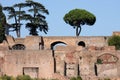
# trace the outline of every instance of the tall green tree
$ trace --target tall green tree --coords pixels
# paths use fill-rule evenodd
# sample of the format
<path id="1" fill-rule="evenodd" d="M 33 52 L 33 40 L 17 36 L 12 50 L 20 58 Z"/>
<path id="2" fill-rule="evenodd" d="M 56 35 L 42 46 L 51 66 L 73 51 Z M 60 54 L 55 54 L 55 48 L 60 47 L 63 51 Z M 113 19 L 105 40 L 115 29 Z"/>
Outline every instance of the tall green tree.
<path id="1" fill-rule="evenodd" d="M 1 23 L 0 24 L 0 43 L 2 43 L 5 38 L 4 31 L 4 29 Z"/>
<path id="2" fill-rule="evenodd" d="M 17 38 L 18 37 L 20 37 L 20 33 L 21 25 L 22 25 L 20 21 L 21 21 L 21 17 L 25 12 L 26 11 L 21 11 L 21 9 L 24 4 L 25 3 L 22 4 L 21 2 L 20 4 L 16 4 L 12 6 L 8 7 L 10 6 L 2 8 L 7 11 L 8 11 L 8 15 L 9 13 L 8 18 L 9 19 L 14 19 L 12 20 L 13 22 L 14 23 L 10 24 L 11 26 L 9 27 L 14 29 L 10 31 L 16 31 Z M 15 7 L 18 7 L 18 10 L 15 9 Z"/>
<path id="3" fill-rule="evenodd" d="M 10 31 L 16 31 L 17 37 L 19 37 L 18 32 L 18 26 L 17 28 L 18 25 L 16 12 L 14 8 L 12 7 L 6 6 L 8 7 L 3 7 L 3 11 L 4 10 L 8 11 L 9 16 L 8 14 L 8 20 L 13 18 L 14 20 L 12 21 L 15 21 L 11 24 L 9 25 L 12 25 L 8 28 L 12 28 L 14 29 Z"/>
<path id="4" fill-rule="evenodd" d="M 48 14 L 49 14 L 48 10 L 41 4 L 40 3 L 29 0 L 27 0 L 26 3 L 27 6 L 30 7 L 28 10 L 29 13 L 23 15 L 22 19 L 23 19 L 29 22 L 26 23 L 26 28 L 28 28 L 30 32 L 29 34 L 32 35 L 38 35 L 38 30 L 41 31 L 42 31 L 47 34 L 48 30 L 48 26 L 46 21 L 45 18 L 46 18 L 43 14 L 43 13 Z"/>
<path id="5" fill-rule="evenodd" d="M 5 38 L 5 31 L 4 33 L 5 30 L 6 18 L 2 10 L 2 8 L 3 8 L 1 4 L 0 5 L 0 44 Z"/>
<path id="6" fill-rule="evenodd" d="M 20 37 L 20 31 L 22 23 L 23 23 L 22 20 L 25 20 L 25 23 L 24 21 L 26 28 L 28 28 L 30 32 L 30 35 L 38 35 L 38 28 L 40 31 L 44 31 L 42 32 L 47 33 L 48 31 L 48 27 L 47 23 L 45 19 L 46 17 L 42 14 L 44 13 L 49 14 L 48 10 L 46 9 L 45 8 L 43 5 L 37 2 L 35 2 L 31 0 L 26 0 L 26 2 L 22 3 L 15 4 L 12 6 L 4 7 L 3 9 L 7 11 L 8 11 L 8 19 L 12 19 L 12 21 L 15 21 L 11 24 L 10 28 L 14 29 L 9 31 L 16 31 L 17 37 Z"/>
<path id="7" fill-rule="evenodd" d="M 73 26 L 74 29 L 76 29 L 76 36 L 79 36 L 80 33 L 82 28 L 80 27 L 82 26 L 86 24 L 86 25 L 90 25 L 90 26 L 94 24 L 96 21 L 96 17 L 91 13 L 83 9 L 74 9 L 70 11 L 66 14 L 65 14 L 64 18 L 63 18 L 66 23 L 72 26 Z"/>
<path id="8" fill-rule="evenodd" d="M 17 21 L 16 28 L 17 36 L 20 37 L 21 35 L 21 31 L 20 33 L 22 22 L 21 24 L 22 16 L 23 15 L 25 14 L 25 11 L 21 9 L 23 8 L 27 5 L 24 3 L 17 3 L 19 4 L 14 4 L 13 7 L 19 9 L 15 11 L 17 16 Z"/>

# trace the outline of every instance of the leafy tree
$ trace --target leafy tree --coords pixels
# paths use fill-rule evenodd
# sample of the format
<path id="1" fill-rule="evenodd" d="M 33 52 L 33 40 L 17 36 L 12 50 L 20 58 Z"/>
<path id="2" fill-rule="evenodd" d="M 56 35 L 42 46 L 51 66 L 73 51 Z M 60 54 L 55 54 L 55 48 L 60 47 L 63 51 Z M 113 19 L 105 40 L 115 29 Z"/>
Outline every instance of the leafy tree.
<path id="1" fill-rule="evenodd" d="M 108 45 L 111 46 L 115 46 L 116 50 L 120 50 L 120 36 L 115 35 L 111 36 L 108 40 Z"/>
<path id="2" fill-rule="evenodd" d="M 10 23 L 11 26 L 9 27 L 14 29 L 10 31 L 16 31 L 17 37 L 20 37 L 20 33 L 21 25 L 22 25 L 20 21 L 21 21 L 21 17 L 25 12 L 26 11 L 21 11 L 22 6 L 24 6 L 24 2 L 23 5 L 21 2 L 20 4 L 16 4 L 12 6 L 8 7 L 4 7 L 3 9 L 7 11 L 8 11 L 9 15 L 8 14 L 8 19 L 14 19 L 14 21 L 11 25 Z M 18 7 L 19 10 L 16 10 L 15 7 Z"/>
<path id="3" fill-rule="evenodd" d="M 37 2 L 35 2 L 31 0 L 26 0 L 26 2 L 22 3 L 14 4 L 14 5 L 9 7 L 8 5 L 8 7 L 4 7 L 3 9 L 8 11 L 8 19 L 14 19 L 14 21 L 11 25 L 10 28 L 14 29 L 10 31 L 16 31 L 17 37 L 20 37 L 20 31 L 22 23 L 21 21 L 24 20 L 26 21 L 26 28 L 28 28 L 30 32 L 30 35 L 38 35 L 38 33 L 37 29 L 40 29 L 38 30 L 45 32 L 46 34 L 48 30 L 48 26 L 47 23 L 45 19 L 45 16 L 41 14 L 44 13 L 49 14 L 47 9 L 45 9 L 45 7 L 41 4 Z"/>
<path id="4" fill-rule="evenodd" d="M 86 24 L 87 25 L 93 25 L 95 23 L 96 19 L 96 17 L 91 13 L 83 9 L 74 9 L 70 11 L 66 14 L 65 13 L 64 20 L 65 22 L 70 25 L 74 27 L 73 28 L 77 29 L 76 30 L 76 36 L 80 36 L 79 35 L 81 31 L 81 26 Z"/>
<path id="5" fill-rule="evenodd" d="M 6 17 L 2 10 L 2 8 L 3 8 L 1 4 L 0 5 L 0 21 L 3 26 L 6 24 Z"/>
<path id="6" fill-rule="evenodd" d="M 21 23 L 22 17 L 21 17 L 24 13 L 25 15 L 25 11 L 21 9 L 23 8 L 27 5 L 24 3 L 17 3 L 19 4 L 14 4 L 13 6 L 14 8 L 18 8 L 18 10 L 16 12 L 17 17 L 18 17 L 17 21 L 18 25 L 17 23 L 17 30 L 16 28 L 18 37 L 20 37 L 20 31 L 22 23 L 21 25 Z"/>
<path id="7" fill-rule="evenodd" d="M 5 37 L 4 34 L 4 29 L 1 23 L 0 24 L 0 43 L 2 43 Z"/>
<path id="8" fill-rule="evenodd" d="M 38 30 L 42 31 L 47 34 L 48 30 L 48 26 L 46 20 L 45 19 L 46 17 L 40 13 L 44 13 L 49 14 L 48 10 L 46 9 L 45 8 L 43 5 L 37 2 L 32 1 L 28 0 L 27 2 L 26 0 L 26 5 L 31 8 L 27 11 L 31 13 L 29 14 L 22 15 L 24 16 L 22 18 L 27 21 L 28 21 L 30 22 L 26 23 L 26 28 L 28 28 L 30 32 L 29 34 L 32 35 L 38 35 L 38 33 L 37 29 L 40 29 Z"/>
<path id="9" fill-rule="evenodd" d="M 2 11 L 2 5 L 0 5 L 0 44 L 5 38 L 5 31 L 4 33 L 5 30 L 6 18 L 3 12 Z"/>
<path id="10" fill-rule="evenodd" d="M 8 14 L 8 19 L 14 18 L 14 23 L 10 24 L 12 25 L 9 27 L 14 29 L 10 31 L 16 31 L 17 37 L 19 37 L 18 32 L 18 28 L 17 27 L 18 25 L 17 20 L 17 16 L 14 8 L 12 7 L 3 7 L 3 11 L 4 10 L 8 11 L 9 15 Z"/>

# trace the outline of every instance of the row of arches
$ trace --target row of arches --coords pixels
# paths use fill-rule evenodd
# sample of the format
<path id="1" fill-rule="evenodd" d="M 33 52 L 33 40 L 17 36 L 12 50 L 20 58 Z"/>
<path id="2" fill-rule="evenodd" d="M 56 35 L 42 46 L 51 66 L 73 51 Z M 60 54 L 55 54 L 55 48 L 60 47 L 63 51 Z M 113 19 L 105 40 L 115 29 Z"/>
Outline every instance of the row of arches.
<path id="1" fill-rule="evenodd" d="M 68 45 L 64 42 L 60 41 L 55 41 L 57 42 L 53 42 L 50 46 L 50 49 L 53 50 L 55 49 L 55 47 L 60 45 L 61 46 L 66 46 Z M 25 50 L 26 48 L 27 47 L 23 44 L 16 44 L 12 46 L 12 50 Z M 85 45 L 86 47 L 85 42 L 81 41 L 80 42 L 79 41 L 77 45 L 80 46 L 85 47 Z M 39 46 L 40 46 L 40 45 L 39 44 Z"/>

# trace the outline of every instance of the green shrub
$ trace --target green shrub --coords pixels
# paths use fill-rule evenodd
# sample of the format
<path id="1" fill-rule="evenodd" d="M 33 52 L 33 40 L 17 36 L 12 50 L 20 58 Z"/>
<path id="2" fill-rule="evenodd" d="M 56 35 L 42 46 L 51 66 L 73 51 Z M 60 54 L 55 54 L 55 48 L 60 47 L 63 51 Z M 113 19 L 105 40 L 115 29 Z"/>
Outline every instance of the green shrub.
<path id="1" fill-rule="evenodd" d="M 83 79 L 79 76 L 78 75 L 77 80 L 81 80 Z"/>
<path id="2" fill-rule="evenodd" d="M 108 45 L 111 46 L 115 46 L 116 50 L 120 50 L 120 36 L 115 35 L 111 36 L 108 40 Z"/>
<path id="3" fill-rule="evenodd" d="M 109 78 L 105 78 L 104 80 L 111 80 Z"/>
<path id="4" fill-rule="evenodd" d="M 73 77 L 69 80 L 77 80 L 75 79 L 77 78 Z"/>
<path id="5" fill-rule="evenodd" d="M 28 75 L 20 75 L 16 77 L 16 80 L 32 80 L 32 78 Z"/>
<path id="6" fill-rule="evenodd" d="M 33 78 L 35 79 L 31 79 L 34 80 L 41 80 L 37 78 Z"/>
<path id="7" fill-rule="evenodd" d="M 101 59 L 97 59 L 97 64 L 102 64 L 102 60 Z"/>
<path id="8" fill-rule="evenodd" d="M 41 79 L 39 80 L 47 80 L 43 78 Z"/>
<path id="9" fill-rule="evenodd" d="M 83 79 L 79 76 L 77 77 L 73 77 L 69 80 L 81 80 Z"/>
<path id="10" fill-rule="evenodd" d="M 1 80 L 13 80 L 13 77 L 5 75 L 4 74 L 1 78 Z"/>
<path id="11" fill-rule="evenodd" d="M 57 79 L 49 79 L 52 80 L 59 80 Z"/>
<path id="12" fill-rule="evenodd" d="M 15 77 L 4 75 L 5 76 L 1 76 L 0 79 L 1 80 L 60 80 L 58 79 L 47 79 L 41 78 L 43 79 L 36 78 L 32 78 L 28 75 L 20 75 L 16 77 Z M 78 78 L 78 80 L 79 80 L 79 79 Z"/>

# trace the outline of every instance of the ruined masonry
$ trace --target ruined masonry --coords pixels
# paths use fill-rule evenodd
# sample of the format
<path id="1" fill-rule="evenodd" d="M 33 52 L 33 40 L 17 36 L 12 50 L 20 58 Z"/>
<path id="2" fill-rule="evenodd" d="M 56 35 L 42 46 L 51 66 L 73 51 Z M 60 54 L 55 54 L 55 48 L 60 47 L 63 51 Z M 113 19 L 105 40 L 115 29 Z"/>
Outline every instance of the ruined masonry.
<path id="1" fill-rule="evenodd" d="M 89 36 L 71 37 L 73 36 L 67 37 L 68 36 L 62 37 L 52 37 L 32 36 L 28 36 L 25 38 L 14 38 L 11 36 L 6 36 L 7 40 L 0 44 L 0 74 L 1 76 L 6 74 L 7 75 L 11 76 L 24 75 L 29 75 L 33 78 L 39 78 L 54 79 L 56 78 L 60 80 L 68 80 L 72 77 L 75 77 L 80 76 L 85 80 L 97 80 L 100 78 L 116 78 L 120 79 L 120 50 L 115 50 L 115 46 L 108 46 L 107 41 L 109 37 L 110 36 Z M 120 32 L 114 32 L 113 35 L 120 35 Z"/>

